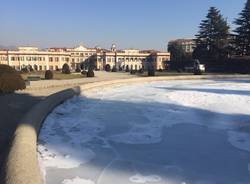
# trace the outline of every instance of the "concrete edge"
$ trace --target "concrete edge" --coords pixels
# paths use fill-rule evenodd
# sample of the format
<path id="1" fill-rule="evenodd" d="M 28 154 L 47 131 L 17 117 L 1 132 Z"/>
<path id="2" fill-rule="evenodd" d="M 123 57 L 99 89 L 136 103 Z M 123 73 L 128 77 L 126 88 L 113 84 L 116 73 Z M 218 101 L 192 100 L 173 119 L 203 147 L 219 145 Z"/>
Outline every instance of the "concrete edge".
<path id="1" fill-rule="evenodd" d="M 66 87 L 68 86 L 69 87 L 79 86 L 88 84 L 89 83 L 79 82 L 74 82 L 69 85 L 70 84 L 63 84 L 49 85 L 45 85 L 41 87 L 32 87 L 28 86 L 25 90 L 25 91 L 29 92 L 31 91 L 35 91 L 46 88 L 47 89 L 51 88 Z M 234 78 L 232 77 L 243 78 L 250 77 L 250 75 L 242 74 L 233 74 L 221 75 L 218 74 L 214 75 L 202 75 L 201 79 L 202 78 Z M 170 81 L 171 79 L 172 78 L 191 78 L 198 77 L 200 76 L 195 76 L 192 74 L 188 75 L 176 76 L 157 76 L 153 77 L 154 79 L 161 78 L 165 78 L 167 77 Z M 137 77 L 122 79 L 114 79 L 117 80 L 126 80 L 142 78 L 144 79 L 146 78 L 150 78 L 145 76 L 146 77 Z M 98 83 L 98 81 L 97 81 L 93 82 L 88 82 L 91 83 Z M 105 82 L 103 81 L 99 81 L 100 82 Z"/>
<path id="2" fill-rule="evenodd" d="M 199 75 L 195 75 L 191 76 L 172 76 L 152 77 L 145 77 L 137 78 L 123 79 L 119 79 L 108 81 L 103 81 L 90 83 L 82 85 L 80 85 L 81 92 L 83 92 L 87 90 L 90 90 L 95 88 L 109 86 L 109 87 L 115 85 L 124 85 L 138 83 L 148 82 L 161 81 L 180 80 L 202 80 L 200 79 L 209 80 L 229 79 L 231 79 L 250 78 L 250 76 L 242 75 Z"/>
<path id="3" fill-rule="evenodd" d="M 23 117 L 14 134 L 13 140 L 8 157 L 6 162 L 4 175 L 6 184 L 42 184 L 43 180 L 38 163 L 37 154 L 37 137 L 39 133 L 40 128 L 44 120 L 51 111 L 57 106 L 66 100 L 76 95 L 80 94 L 80 87 L 74 87 L 76 88 L 67 89 L 49 96 L 44 100 L 37 104 Z"/>
<path id="4" fill-rule="evenodd" d="M 242 78 L 246 78 L 247 76 L 242 77 L 234 75 L 217 75 L 215 76 L 206 75 L 202 76 L 175 76 L 153 77 L 134 78 L 126 79 L 120 79 L 108 81 L 103 81 L 90 83 L 82 85 L 78 87 L 68 89 L 51 95 L 36 105 L 24 116 L 16 130 L 14 135 L 13 140 L 12 146 L 9 153 L 6 164 L 6 171 L 5 178 L 6 184 L 43 184 L 43 179 L 38 162 L 37 155 L 37 137 L 43 122 L 43 121 L 52 110 L 57 106 L 66 100 L 76 95 L 78 95 L 82 92 L 90 90 L 95 88 L 102 87 L 135 83 L 143 82 L 147 82 L 173 80 L 188 80 L 211 79 L 219 79 Z"/>

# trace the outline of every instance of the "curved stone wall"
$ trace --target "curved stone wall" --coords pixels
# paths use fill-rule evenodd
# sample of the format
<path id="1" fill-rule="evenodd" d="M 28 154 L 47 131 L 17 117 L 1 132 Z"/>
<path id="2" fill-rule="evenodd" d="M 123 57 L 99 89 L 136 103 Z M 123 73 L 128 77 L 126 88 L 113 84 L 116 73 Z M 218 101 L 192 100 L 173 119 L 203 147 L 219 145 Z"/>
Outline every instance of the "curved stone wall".
<path id="1" fill-rule="evenodd" d="M 43 180 L 40 171 L 37 158 L 37 137 L 41 126 L 43 121 L 50 112 L 57 106 L 61 103 L 70 98 L 80 93 L 79 87 L 75 87 L 77 88 L 68 89 L 52 95 L 47 98 L 36 105 L 24 116 L 16 130 L 14 135 L 11 149 L 6 163 L 5 180 L 7 184 L 42 184 Z"/>

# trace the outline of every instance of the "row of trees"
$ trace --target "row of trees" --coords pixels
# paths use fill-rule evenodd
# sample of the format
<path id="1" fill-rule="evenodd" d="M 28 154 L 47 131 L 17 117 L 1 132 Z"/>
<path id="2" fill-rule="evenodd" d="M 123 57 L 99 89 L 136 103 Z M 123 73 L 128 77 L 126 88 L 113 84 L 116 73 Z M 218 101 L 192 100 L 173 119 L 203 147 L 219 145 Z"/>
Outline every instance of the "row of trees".
<path id="1" fill-rule="evenodd" d="M 244 8 L 237 19 L 234 22 L 236 29 L 230 34 L 230 28 L 226 19 L 222 15 L 219 10 L 212 6 L 209 10 L 205 20 L 202 21 L 199 27 L 199 31 L 196 37 L 196 47 L 193 54 L 193 57 L 199 59 L 213 60 L 217 61 L 226 58 L 231 55 L 250 56 L 250 0 L 247 0 Z"/>

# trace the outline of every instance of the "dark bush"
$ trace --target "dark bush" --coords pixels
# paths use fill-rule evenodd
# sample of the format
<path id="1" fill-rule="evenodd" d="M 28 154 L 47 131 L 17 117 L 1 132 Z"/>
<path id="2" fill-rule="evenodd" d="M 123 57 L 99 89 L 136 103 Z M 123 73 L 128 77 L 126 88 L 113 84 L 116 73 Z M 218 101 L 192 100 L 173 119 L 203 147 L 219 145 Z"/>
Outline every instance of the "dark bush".
<path id="1" fill-rule="evenodd" d="M 182 69 L 178 68 L 176 71 L 179 73 L 182 73 Z"/>
<path id="2" fill-rule="evenodd" d="M 148 76 L 155 76 L 155 70 L 153 69 L 149 69 L 148 72 Z"/>
<path id="3" fill-rule="evenodd" d="M 84 69 L 81 73 L 81 74 L 86 76 L 87 75 L 87 71 L 85 70 Z"/>
<path id="4" fill-rule="evenodd" d="M 130 70 L 129 71 L 129 66 L 127 64 L 126 67 L 125 72 L 129 72 Z"/>
<path id="5" fill-rule="evenodd" d="M 108 72 L 112 71 L 111 70 L 111 68 L 109 64 L 108 63 L 105 67 L 105 71 Z"/>
<path id="6" fill-rule="evenodd" d="M 30 72 L 33 72 L 34 70 L 32 66 L 31 65 L 27 65 L 29 66 L 27 67 Z"/>
<path id="7" fill-rule="evenodd" d="M 159 69 L 158 72 L 163 72 L 163 69 Z"/>
<path id="8" fill-rule="evenodd" d="M 138 73 L 143 74 L 144 72 L 145 71 L 141 68 L 142 69 L 139 69 Z"/>
<path id="9" fill-rule="evenodd" d="M 25 67 L 21 69 L 21 72 L 24 73 L 29 73 L 29 69 L 26 67 Z"/>
<path id="10" fill-rule="evenodd" d="M 19 73 L 14 69 L 7 65 L 0 64 L 0 93 L 11 93 L 15 91 L 16 90 L 21 90 L 26 88 L 25 82 Z"/>
<path id="11" fill-rule="evenodd" d="M 65 74 L 70 74 L 71 72 L 70 73 L 70 68 L 68 64 L 65 63 L 62 68 L 62 73 Z"/>
<path id="12" fill-rule="evenodd" d="M 81 71 L 81 70 L 78 66 L 75 70 L 75 72 L 80 73 Z"/>
<path id="13" fill-rule="evenodd" d="M 38 66 L 36 65 L 34 65 L 34 70 L 38 71 L 36 70 L 38 70 Z"/>
<path id="14" fill-rule="evenodd" d="M 130 73 L 132 75 L 136 74 L 138 72 L 135 70 L 131 70 Z"/>
<path id="15" fill-rule="evenodd" d="M 113 66 L 111 73 L 112 72 L 117 72 L 117 70 L 116 66 Z"/>
<path id="16" fill-rule="evenodd" d="M 89 69 L 87 73 L 87 77 L 94 77 L 94 71 L 90 69 Z"/>
<path id="17" fill-rule="evenodd" d="M 53 79 L 53 72 L 50 70 L 46 70 L 45 75 L 45 79 L 48 80 Z"/>

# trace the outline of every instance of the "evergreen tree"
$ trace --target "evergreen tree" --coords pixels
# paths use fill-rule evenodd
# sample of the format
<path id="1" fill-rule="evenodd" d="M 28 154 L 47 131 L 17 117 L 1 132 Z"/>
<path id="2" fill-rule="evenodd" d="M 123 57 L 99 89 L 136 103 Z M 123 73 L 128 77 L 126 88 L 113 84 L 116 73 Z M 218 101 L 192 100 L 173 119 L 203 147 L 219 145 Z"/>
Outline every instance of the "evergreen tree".
<path id="1" fill-rule="evenodd" d="M 241 55 L 250 55 L 250 0 L 247 0 L 247 1 L 244 8 L 240 14 L 238 19 L 236 19 L 234 23 L 238 26 L 235 30 L 234 32 L 236 33 L 235 41 L 236 49 L 237 53 Z"/>
<path id="2" fill-rule="evenodd" d="M 171 43 L 170 45 L 169 43 L 168 50 L 171 54 L 171 61 L 174 62 L 182 62 L 184 57 L 185 53 L 182 47 L 176 43 Z"/>
<path id="3" fill-rule="evenodd" d="M 219 10 L 212 6 L 209 10 L 205 20 L 202 20 L 202 21 L 199 27 L 200 30 L 196 36 L 196 41 L 197 47 L 194 52 L 196 57 L 201 58 L 207 58 L 214 59 L 218 60 L 221 57 L 225 57 L 226 53 L 226 48 L 228 44 L 229 40 L 229 27 L 226 20 L 224 19 Z"/>
<path id="4" fill-rule="evenodd" d="M 182 69 L 187 63 L 188 62 L 191 60 L 192 60 L 192 58 L 191 54 L 185 52 L 181 45 L 174 42 L 173 43 L 169 43 L 168 48 L 168 50 L 171 54 L 171 68 L 174 69 Z"/>

